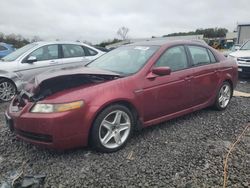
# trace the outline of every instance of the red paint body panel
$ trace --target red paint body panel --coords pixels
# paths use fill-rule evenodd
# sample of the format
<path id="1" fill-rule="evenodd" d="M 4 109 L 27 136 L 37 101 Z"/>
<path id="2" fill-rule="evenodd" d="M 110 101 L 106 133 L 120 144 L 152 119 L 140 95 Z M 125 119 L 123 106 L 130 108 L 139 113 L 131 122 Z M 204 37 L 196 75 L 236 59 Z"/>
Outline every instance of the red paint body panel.
<path id="1" fill-rule="evenodd" d="M 49 135 L 53 138 L 51 142 L 36 141 L 16 133 L 18 137 L 35 144 L 58 149 L 66 149 L 83 146 L 88 144 L 90 130 L 94 120 L 99 112 L 109 105 L 120 101 L 124 101 L 131 104 L 137 112 L 142 125 L 149 126 L 164 121 L 204 108 L 213 104 L 218 90 L 223 82 L 227 79 L 235 88 L 237 81 L 237 64 L 232 60 L 227 59 L 216 51 L 208 47 L 214 54 L 219 62 L 203 66 L 189 68 L 184 70 L 173 72 L 169 75 L 163 76 L 158 76 L 148 79 L 147 77 L 155 63 L 164 51 L 172 46 L 182 44 L 194 44 L 190 42 L 169 42 L 165 45 L 162 45 L 160 49 L 150 58 L 145 66 L 140 71 L 133 75 L 126 77 L 104 82 L 105 83 L 83 85 L 79 87 L 65 90 L 54 94 L 37 103 L 50 103 L 54 104 L 82 100 L 84 101 L 84 105 L 81 109 L 59 113 L 43 114 L 29 112 L 33 105 L 30 101 L 20 112 L 14 112 L 10 109 L 15 105 L 11 103 L 7 111 L 8 116 L 12 118 L 14 123 L 15 129 L 43 135 Z"/>

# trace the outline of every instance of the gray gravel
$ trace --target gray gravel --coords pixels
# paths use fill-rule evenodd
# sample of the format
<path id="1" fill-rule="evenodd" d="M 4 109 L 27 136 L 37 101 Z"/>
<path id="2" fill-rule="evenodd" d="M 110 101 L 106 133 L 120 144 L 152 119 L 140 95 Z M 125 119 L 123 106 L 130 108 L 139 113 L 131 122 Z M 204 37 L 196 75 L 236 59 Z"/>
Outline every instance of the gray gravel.
<path id="1" fill-rule="evenodd" d="M 25 169 L 24 174 L 45 174 L 46 176 L 44 187 L 184 187 L 222 187 L 223 183 L 223 160 L 231 143 L 235 141 L 238 135 L 242 132 L 250 118 L 250 98 L 233 97 L 230 105 L 226 111 L 220 112 L 211 109 L 207 109 L 187 115 L 135 133 L 124 149 L 115 153 L 109 154 L 97 153 L 88 148 L 83 148 L 62 153 L 43 149 L 28 144 L 16 139 L 4 126 L 0 127 L 0 182 L 6 180 L 13 171 L 21 167 L 23 162 L 27 162 Z M 229 172 L 228 187 L 250 187 L 250 129 L 230 156 L 229 165 Z M 247 82 L 245 88 L 249 90 L 250 86 Z M 5 109 L 4 104 L 0 108 Z M 0 117 L 0 121 L 2 124 L 2 117 Z"/>
<path id="2" fill-rule="evenodd" d="M 239 82 L 238 80 L 237 89 L 236 87 L 237 90 L 242 92 L 246 92 L 250 93 L 250 77 L 248 78 L 241 78 Z"/>

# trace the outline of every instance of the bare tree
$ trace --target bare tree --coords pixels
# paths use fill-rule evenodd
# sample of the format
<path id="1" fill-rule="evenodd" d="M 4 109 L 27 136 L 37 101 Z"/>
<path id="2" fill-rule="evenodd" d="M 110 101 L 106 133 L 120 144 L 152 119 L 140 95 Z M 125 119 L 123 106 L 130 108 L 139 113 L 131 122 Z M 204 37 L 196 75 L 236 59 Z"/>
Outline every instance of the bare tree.
<path id="1" fill-rule="evenodd" d="M 124 27 L 119 28 L 118 32 L 117 30 L 117 35 L 121 37 L 122 41 L 123 40 L 127 39 L 127 35 L 129 31 L 129 28 L 122 26 Z"/>

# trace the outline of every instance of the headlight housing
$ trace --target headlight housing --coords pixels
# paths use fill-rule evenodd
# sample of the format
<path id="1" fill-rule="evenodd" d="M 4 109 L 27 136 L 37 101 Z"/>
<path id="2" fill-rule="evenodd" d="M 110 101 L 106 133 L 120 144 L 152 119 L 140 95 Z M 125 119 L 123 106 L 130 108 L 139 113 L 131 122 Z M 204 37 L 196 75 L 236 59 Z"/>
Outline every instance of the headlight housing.
<path id="1" fill-rule="evenodd" d="M 48 113 L 63 112 L 67 111 L 81 108 L 84 104 L 84 102 L 82 101 L 76 101 L 74 102 L 67 103 L 55 104 L 45 104 L 39 103 L 34 105 L 31 110 L 32 113 Z"/>

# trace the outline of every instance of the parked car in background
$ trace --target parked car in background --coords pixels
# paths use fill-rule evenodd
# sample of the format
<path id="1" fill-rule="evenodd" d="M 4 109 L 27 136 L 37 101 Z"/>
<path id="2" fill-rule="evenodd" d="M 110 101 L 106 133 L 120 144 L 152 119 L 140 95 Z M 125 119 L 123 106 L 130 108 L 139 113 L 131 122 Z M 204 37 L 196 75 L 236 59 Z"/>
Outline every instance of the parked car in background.
<path id="1" fill-rule="evenodd" d="M 237 61 L 238 65 L 238 70 L 240 75 L 249 76 L 250 76 L 250 40 L 246 41 L 241 47 L 236 50 L 236 51 L 229 54 L 229 57 L 233 58 Z"/>
<path id="2" fill-rule="evenodd" d="M 104 54 L 105 53 L 93 47 L 83 43 L 77 42 L 36 42 L 27 45 L 23 47 L 8 55 L 1 59 L 0 64 L 0 101 L 8 101 L 13 98 L 17 91 L 20 91 L 23 85 L 34 76 L 45 71 L 59 67 L 66 67 L 79 66 L 84 65 L 89 62 Z"/>
<path id="3" fill-rule="evenodd" d="M 108 52 L 111 51 L 111 50 L 104 47 L 97 46 L 93 46 L 93 47 L 98 49 L 104 52 Z"/>
<path id="4" fill-rule="evenodd" d="M 2 58 L 7 55 L 13 52 L 14 50 L 15 52 L 15 47 L 14 49 L 13 45 L 4 43 L 0 43 L 0 58 Z"/>
<path id="5" fill-rule="evenodd" d="M 48 147 L 60 149 L 66 149 L 83 146 L 90 144 L 99 151 L 108 152 L 117 151 L 125 145 L 134 129 L 150 126 L 212 105 L 219 110 L 223 110 L 228 106 L 237 82 L 237 65 L 235 61 L 227 58 L 212 48 L 199 42 L 181 41 L 152 41 L 132 44 L 115 49 L 88 64 L 84 67 L 76 69 L 72 68 L 48 72 L 39 75 L 17 96 L 13 99 L 6 112 L 6 122 L 19 138 L 32 143 Z"/>

